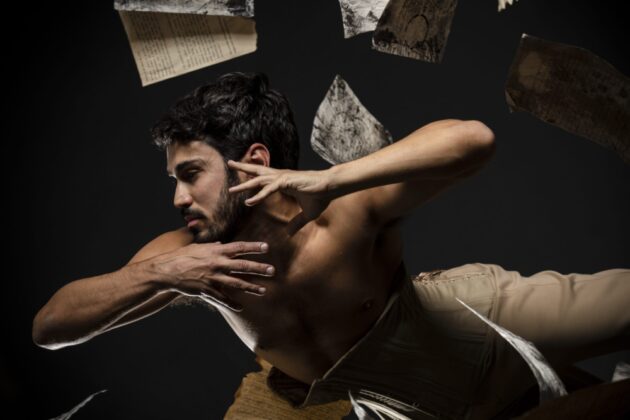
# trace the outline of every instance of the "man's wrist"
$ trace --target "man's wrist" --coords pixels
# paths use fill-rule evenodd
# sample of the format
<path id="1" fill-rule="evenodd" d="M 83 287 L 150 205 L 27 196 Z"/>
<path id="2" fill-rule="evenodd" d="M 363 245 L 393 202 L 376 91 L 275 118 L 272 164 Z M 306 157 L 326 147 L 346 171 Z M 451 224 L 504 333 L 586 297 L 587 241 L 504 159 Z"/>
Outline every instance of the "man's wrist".
<path id="1" fill-rule="evenodd" d="M 125 274 L 130 280 L 147 285 L 156 294 L 172 288 L 175 280 L 171 274 L 165 269 L 165 265 L 163 264 L 155 258 L 149 258 L 151 259 L 141 261 L 127 265 L 123 269 Z"/>

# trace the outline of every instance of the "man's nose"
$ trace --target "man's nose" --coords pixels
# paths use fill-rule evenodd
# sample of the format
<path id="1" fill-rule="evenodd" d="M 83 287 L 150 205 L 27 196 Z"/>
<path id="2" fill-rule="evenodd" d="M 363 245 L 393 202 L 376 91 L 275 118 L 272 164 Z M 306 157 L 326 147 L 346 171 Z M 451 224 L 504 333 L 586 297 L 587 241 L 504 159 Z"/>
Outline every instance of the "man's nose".
<path id="1" fill-rule="evenodd" d="M 179 184 L 176 188 L 174 195 L 174 206 L 178 208 L 182 208 L 189 207 L 192 203 L 192 198 L 186 188 L 180 185 Z"/>

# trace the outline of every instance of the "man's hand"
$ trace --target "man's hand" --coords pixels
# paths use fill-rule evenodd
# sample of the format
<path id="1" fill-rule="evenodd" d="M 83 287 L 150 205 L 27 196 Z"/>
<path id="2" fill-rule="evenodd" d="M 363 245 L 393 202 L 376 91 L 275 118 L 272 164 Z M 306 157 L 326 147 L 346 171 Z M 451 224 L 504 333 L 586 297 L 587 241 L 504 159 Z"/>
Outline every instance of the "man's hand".
<path id="1" fill-rule="evenodd" d="M 190 296 L 196 296 L 219 303 L 235 311 L 241 311 L 243 307 L 231 301 L 221 290 L 228 287 L 259 295 L 264 294 L 266 288 L 250 283 L 231 274 L 238 273 L 270 277 L 274 275 L 276 269 L 269 264 L 235 258 L 247 254 L 262 254 L 268 252 L 268 244 L 259 242 L 236 242 L 225 244 L 217 243 L 190 244 L 175 251 L 159 255 L 152 259 L 153 266 L 168 278 L 169 289 Z"/>
<path id="2" fill-rule="evenodd" d="M 279 191 L 284 194 L 294 197 L 303 210 L 290 221 L 287 228 L 290 235 L 295 233 L 310 221 L 315 219 L 326 209 L 333 197 L 329 188 L 329 176 L 327 171 L 302 171 L 283 169 L 276 169 L 261 165 L 251 164 L 229 160 L 227 166 L 255 177 L 229 189 L 230 193 L 261 188 L 255 195 L 245 201 L 246 205 L 252 206 L 260 202 L 273 193 Z"/>

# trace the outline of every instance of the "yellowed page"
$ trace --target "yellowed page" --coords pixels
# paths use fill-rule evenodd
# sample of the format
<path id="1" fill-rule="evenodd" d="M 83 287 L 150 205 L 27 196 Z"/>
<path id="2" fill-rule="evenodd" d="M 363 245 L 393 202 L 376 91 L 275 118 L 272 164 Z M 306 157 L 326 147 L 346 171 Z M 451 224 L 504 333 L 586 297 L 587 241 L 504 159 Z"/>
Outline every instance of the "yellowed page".
<path id="1" fill-rule="evenodd" d="M 243 55 L 256 50 L 257 37 L 254 21 L 248 18 L 147 12 L 133 12 L 119 11 L 143 85 L 145 86 Z"/>

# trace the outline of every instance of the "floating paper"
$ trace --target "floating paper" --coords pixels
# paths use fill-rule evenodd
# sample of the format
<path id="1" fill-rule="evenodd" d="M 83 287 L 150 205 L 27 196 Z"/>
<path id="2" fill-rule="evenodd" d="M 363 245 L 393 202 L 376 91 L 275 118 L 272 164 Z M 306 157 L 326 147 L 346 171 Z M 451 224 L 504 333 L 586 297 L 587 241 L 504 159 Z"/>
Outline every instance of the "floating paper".
<path id="1" fill-rule="evenodd" d="M 512 3 L 518 0 L 498 0 L 498 10 L 499 12 L 503 10 L 507 7 L 508 3 L 510 5 L 514 4 Z"/>
<path id="2" fill-rule="evenodd" d="M 373 36 L 373 48 L 380 51 L 435 63 L 439 63 L 442 58 L 450 30 L 451 24 L 457 4 L 457 0 L 391 0 L 386 7 L 379 21 Z"/>
<path id="3" fill-rule="evenodd" d="M 560 379 L 555 372 L 550 366 L 544 357 L 532 343 L 520 337 L 501 327 L 489 320 L 459 299 L 455 299 L 472 312 L 484 322 L 494 329 L 499 334 L 523 357 L 529 366 L 537 381 L 539 386 L 540 398 L 541 403 L 567 394 L 566 390 Z"/>
<path id="4" fill-rule="evenodd" d="M 344 29 L 344 37 L 347 38 L 366 32 L 373 31 L 376 27 L 378 21 L 388 1 L 389 0 L 339 0 L 341 10 Z"/>
<path id="5" fill-rule="evenodd" d="M 95 396 L 99 394 L 108 391 L 105 389 L 100 391 L 99 391 L 92 394 L 85 399 L 79 404 L 73 408 L 69 411 L 56 417 L 51 419 L 52 420 L 67 420 L 71 418 L 75 413 L 85 405 Z"/>
<path id="6" fill-rule="evenodd" d="M 630 364 L 629 364 L 625 362 L 619 362 L 616 366 L 613 374 L 612 381 L 613 382 L 615 382 L 623 380 L 630 379 Z"/>
<path id="7" fill-rule="evenodd" d="M 176 13 L 186 13 L 210 15 L 254 17 L 254 7 L 253 0 L 114 0 L 114 6 L 115 10 L 134 11 Z"/>
<path id="8" fill-rule="evenodd" d="M 392 136 L 376 118 L 364 107 L 345 81 L 337 75 L 319 107 L 315 117 L 311 138 L 311 146 L 321 157 L 333 165 L 356 159 L 374 152 L 392 143 Z"/>
<path id="9" fill-rule="evenodd" d="M 246 18 L 146 12 L 133 12 L 119 11 L 127 35 L 143 86 L 167 79 L 240 56 L 255 51 L 257 38 L 254 21 Z"/>
<path id="10" fill-rule="evenodd" d="M 525 111 L 546 122 L 557 126 L 569 132 L 589 139 L 618 153 L 626 163 L 630 163 L 630 80 L 604 60 L 584 49 L 564 44 L 551 42 L 538 38 L 523 34 L 516 56 L 512 64 L 506 85 L 506 99 L 511 111 Z"/>
<path id="11" fill-rule="evenodd" d="M 416 407 L 373 391 L 363 389 L 359 391 L 359 396 L 355 399 L 350 390 L 348 392 L 353 409 L 359 420 L 373 420 L 384 419 L 401 420 L 424 419 L 432 419 L 436 417 Z M 410 417 L 402 413 L 409 413 Z"/>

